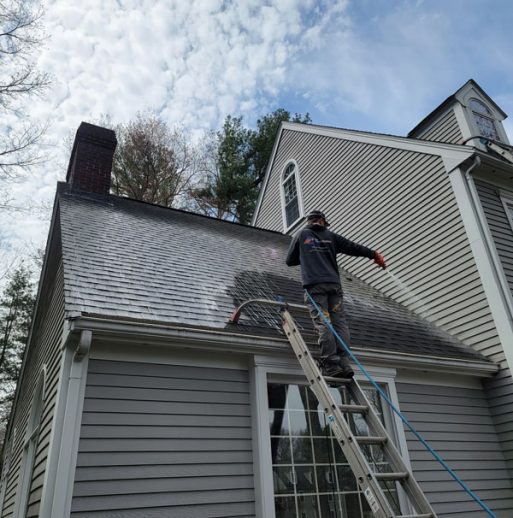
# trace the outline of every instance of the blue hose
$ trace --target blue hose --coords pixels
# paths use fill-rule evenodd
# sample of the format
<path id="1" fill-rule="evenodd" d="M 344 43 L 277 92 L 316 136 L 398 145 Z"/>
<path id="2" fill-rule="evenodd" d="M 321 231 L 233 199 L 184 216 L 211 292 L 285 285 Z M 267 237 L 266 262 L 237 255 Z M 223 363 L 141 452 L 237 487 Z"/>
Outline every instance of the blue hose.
<path id="1" fill-rule="evenodd" d="M 349 347 L 339 335 L 333 327 L 330 321 L 321 310 L 318 305 L 307 290 L 305 290 L 306 295 L 333 334 L 341 344 L 344 349 L 362 372 L 394 412 L 423 445 L 453 478 L 465 491 L 469 495 L 474 499 L 491 518 L 497 518 L 493 512 L 462 480 L 446 463 L 441 457 L 427 442 L 395 406 L 383 390 L 382 390 L 362 364 L 358 360 Z"/>

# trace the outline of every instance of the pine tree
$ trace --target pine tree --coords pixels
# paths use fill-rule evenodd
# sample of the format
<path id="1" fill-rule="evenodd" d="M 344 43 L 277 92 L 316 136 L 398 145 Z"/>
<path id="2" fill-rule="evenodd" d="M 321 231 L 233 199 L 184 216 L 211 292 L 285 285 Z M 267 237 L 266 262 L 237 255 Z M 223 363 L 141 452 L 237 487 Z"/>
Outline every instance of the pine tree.
<path id="1" fill-rule="evenodd" d="M 27 343 L 35 300 L 34 286 L 31 280 L 31 270 L 21 263 L 11 274 L 0 299 L 0 443 L 2 442 L 13 399 L 21 365 L 23 352 Z"/>
<path id="2" fill-rule="evenodd" d="M 205 164 L 201 186 L 190 189 L 190 196 L 195 201 L 196 209 L 203 213 L 223 219 L 231 219 L 245 224 L 249 223 L 255 208 L 260 186 L 271 154 L 275 138 L 282 121 L 311 123 L 310 115 L 292 115 L 284 109 L 278 109 L 257 120 L 257 129 L 246 128 L 241 117 L 227 116 L 221 130 L 211 135 L 206 145 Z"/>

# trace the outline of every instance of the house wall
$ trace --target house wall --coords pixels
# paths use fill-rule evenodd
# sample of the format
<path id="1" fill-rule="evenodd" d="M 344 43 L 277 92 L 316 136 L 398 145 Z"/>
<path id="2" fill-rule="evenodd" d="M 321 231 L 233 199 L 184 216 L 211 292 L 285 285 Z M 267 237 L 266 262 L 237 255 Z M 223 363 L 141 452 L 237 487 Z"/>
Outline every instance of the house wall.
<path id="1" fill-rule="evenodd" d="M 419 432 L 465 482 L 496 514 L 497 518 L 508 518 L 513 514 L 513 490 L 503 453 L 498 443 L 493 421 L 485 393 L 482 389 L 406 382 L 395 382 L 401 410 Z M 415 477 L 433 506 L 439 518 L 467 516 L 474 518 L 488 516 L 424 448 L 416 439 L 410 431 L 406 429 L 406 436 L 410 458 Z"/>
<path id="2" fill-rule="evenodd" d="M 463 138 L 462 133 L 455 114 L 454 110 L 450 109 L 449 111 L 429 126 L 416 134 L 413 138 L 416 138 L 433 141 L 451 143 L 460 143 Z"/>
<path id="3" fill-rule="evenodd" d="M 294 158 L 298 164 L 306 210 L 321 208 L 329 217 L 333 230 L 369 247 L 381 249 L 389 264 L 388 275 L 377 269 L 371 262 L 361 258 L 342 258 L 340 264 L 381 291 L 457 337 L 498 364 L 504 360 L 503 350 L 444 164 L 441 157 L 328 137 L 284 130 L 255 225 L 281 231 L 279 180 L 280 172 L 290 159 Z M 507 457 L 509 466 L 513 469 L 513 408 L 505 400 L 513 395 L 507 382 L 508 372 L 503 370 L 496 378 L 486 384 L 499 437 Z M 491 226 L 497 234 L 506 260 L 510 260 L 512 247 L 506 237 L 504 217 L 497 224 L 497 202 L 495 198 L 494 218 L 490 216 Z"/>
<path id="4" fill-rule="evenodd" d="M 33 474 L 31 484 L 27 517 L 39 517 L 39 510 L 50 443 L 60 370 L 61 356 L 61 342 L 64 320 L 63 272 L 60 251 L 57 236 L 52 246 L 54 252 L 52 261 L 49 265 L 41 292 L 31 344 L 26 354 L 23 376 L 20 382 L 17 402 L 12 419 L 11 438 L 15 429 L 15 439 L 12 445 L 12 453 L 7 481 L 3 508 L 0 514 L 2 518 L 13 517 L 16 500 L 19 496 L 20 473 L 27 427 L 35 389 L 42 367 L 46 366 L 46 378 L 45 395 L 40 430 L 37 442 Z"/>
<path id="5" fill-rule="evenodd" d="M 255 225 L 282 232 L 279 175 L 290 159 L 296 159 L 301 179 L 305 209 L 322 208 L 328 215 L 334 231 L 365 245 L 381 250 L 390 266 L 388 275 L 366 259 L 346 257 L 341 258 L 340 265 L 386 294 L 488 356 L 501 350 L 500 343 L 462 221 L 442 159 L 437 156 L 288 130 L 284 130 Z"/>
<path id="6" fill-rule="evenodd" d="M 72 518 L 87 517 L 161 517 L 198 518 L 216 516 L 255 517 L 249 383 L 247 370 L 91 359 L 89 365 L 71 514 Z"/>

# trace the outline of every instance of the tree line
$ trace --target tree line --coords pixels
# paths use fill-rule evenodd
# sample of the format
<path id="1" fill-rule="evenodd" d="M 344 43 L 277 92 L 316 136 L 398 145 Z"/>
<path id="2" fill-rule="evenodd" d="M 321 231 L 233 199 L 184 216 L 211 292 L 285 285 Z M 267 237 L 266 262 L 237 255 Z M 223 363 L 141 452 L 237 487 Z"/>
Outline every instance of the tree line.
<path id="1" fill-rule="evenodd" d="M 139 114 L 131 121 L 125 124 L 112 124 L 108 118 L 104 118 L 101 124 L 111 127 L 116 133 L 118 144 L 114 157 L 112 176 L 112 190 L 114 194 L 169 207 L 178 207 L 222 219 L 228 219 L 246 224 L 250 222 L 277 132 L 282 121 L 311 123 L 310 115 L 292 114 L 282 107 L 259 118 L 255 128 L 246 127 L 242 117 L 230 115 L 226 117 L 221 129 L 209 132 L 198 142 L 193 142 L 183 128 L 171 128 L 154 114 Z"/>

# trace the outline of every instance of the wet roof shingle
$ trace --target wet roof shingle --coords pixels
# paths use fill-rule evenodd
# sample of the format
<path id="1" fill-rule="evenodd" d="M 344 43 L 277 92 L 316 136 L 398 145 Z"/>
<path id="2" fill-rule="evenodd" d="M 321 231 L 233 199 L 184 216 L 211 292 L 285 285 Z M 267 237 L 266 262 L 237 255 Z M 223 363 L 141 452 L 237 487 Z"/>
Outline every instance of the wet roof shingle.
<path id="1" fill-rule="evenodd" d="M 289 236 L 114 196 L 101 200 L 91 196 L 68 193 L 67 184 L 59 184 L 59 205 L 64 267 L 66 311 L 195 327 L 272 336 L 282 333 L 277 311 L 267 308 L 255 308 L 244 314 L 239 325 L 228 324 L 227 320 L 234 308 L 246 299 L 283 297 L 290 303 L 302 303 L 303 292 L 298 269 L 286 267 L 284 260 L 290 240 Z M 346 308 L 354 346 L 414 354 L 469 359 L 484 359 L 479 354 L 358 279 L 342 271 Z M 310 342 L 314 334 L 307 313 L 301 312 L 295 315 Z"/>

